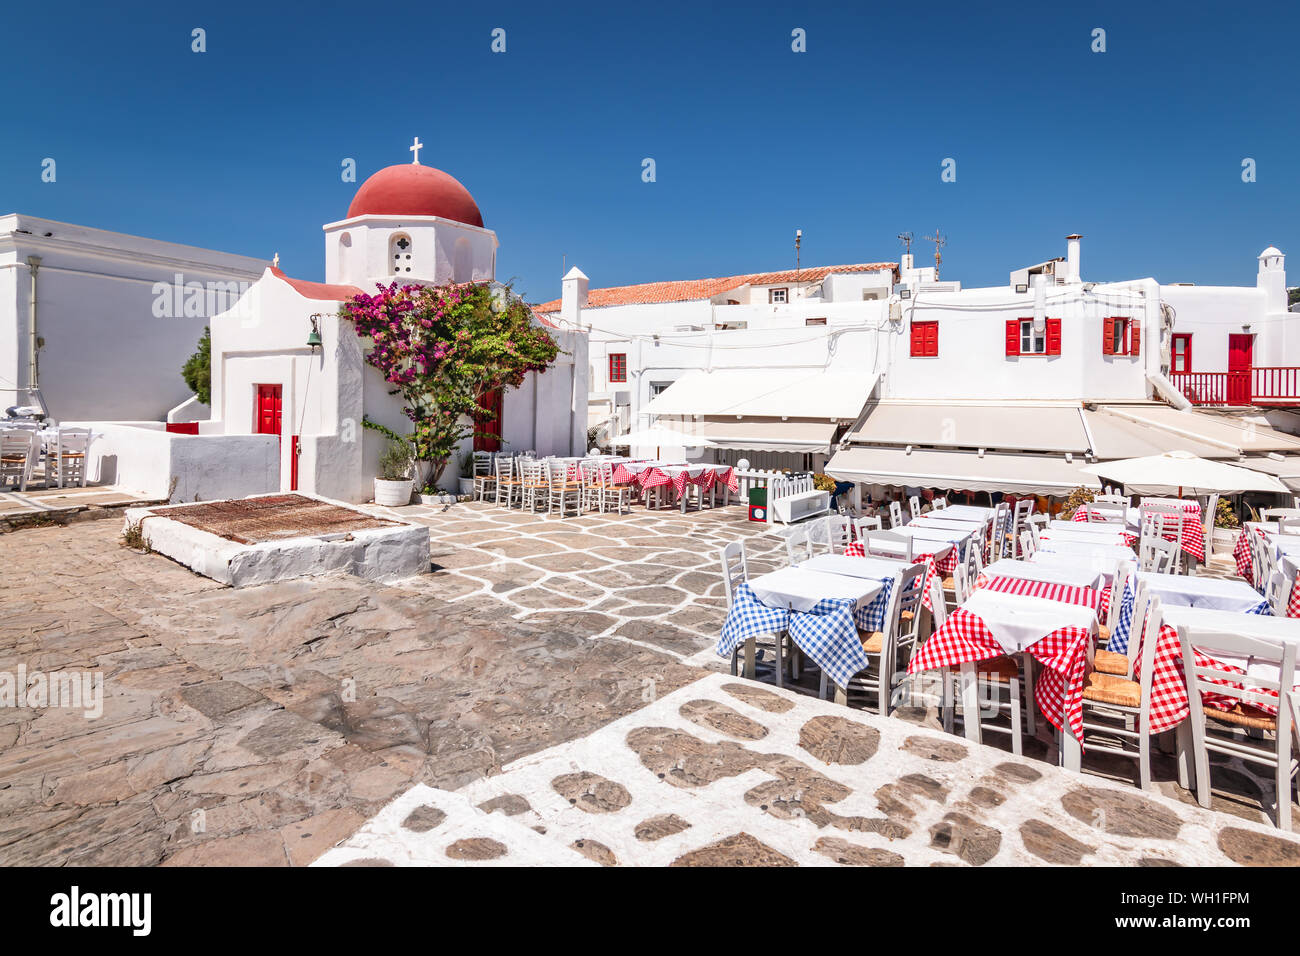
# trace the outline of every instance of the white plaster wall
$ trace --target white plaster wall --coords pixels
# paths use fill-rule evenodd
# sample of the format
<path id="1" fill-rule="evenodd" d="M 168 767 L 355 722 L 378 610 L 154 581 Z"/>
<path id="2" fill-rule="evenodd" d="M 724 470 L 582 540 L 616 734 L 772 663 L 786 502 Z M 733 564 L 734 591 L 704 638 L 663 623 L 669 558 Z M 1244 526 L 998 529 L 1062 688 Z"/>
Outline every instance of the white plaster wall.
<path id="1" fill-rule="evenodd" d="M 38 276 L 38 333 L 46 342 L 40 353 L 40 386 L 50 415 L 57 419 L 159 419 L 191 394 L 180 376 L 180 367 L 193 351 L 208 317 L 155 317 L 155 282 L 173 283 L 178 272 L 186 283 L 253 281 L 266 263 L 230 254 L 19 215 L 0 216 L 0 253 L 7 263 L 23 263 L 0 270 L 0 375 L 4 387 L 27 385 L 28 299 L 27 256 L 36 255 L 43 259 Z"/>
<path id="2" fill-rule="evenodd" d="M 99 436 L 91 444 L 87 474 L 88 480 L 114 484 L 144 497 L 177 501 L 213 500 L 279 491 L 276 441 L 273 436 L 180 435 L 163 431 L 161 423 L 126 424 L 115 422 L 85 422 Z"/>
<path id="3" fill-rule="evenodd" d="M 1255 333 L 1254 365 L 1298 364 L 1287 360 L 1283 332 L 1286 316 L 1265 317 L 1266 296 L 1262 290 L 1244 287 L 1180 286 L 1161 285 L 1160 297 L 1176 311 L 1174 332 L 1192 334 L 1192 371 L 1222 372 L 1227 370 L 1229 334 Z"/>
<path id="4" fill-rule="evenodd" d="M 377 281 L 436 283 L 492 280 L 495 276 L 495 262 L 498 239 L 493 231 L 438 217 L 390 217 L 367 215 L 325 225 L 326 282 L 352 284 L 371 294 Z M 389 241 L 397 233 L 403 233 L 411 239 L 411 248 L 402 252 L 401 271 L 394 273 Z M 468 275 L 456 275 L 458 241 L 468 246 Z M 345 233 L 352 243 L 344 253 L 340 240 Z"/>

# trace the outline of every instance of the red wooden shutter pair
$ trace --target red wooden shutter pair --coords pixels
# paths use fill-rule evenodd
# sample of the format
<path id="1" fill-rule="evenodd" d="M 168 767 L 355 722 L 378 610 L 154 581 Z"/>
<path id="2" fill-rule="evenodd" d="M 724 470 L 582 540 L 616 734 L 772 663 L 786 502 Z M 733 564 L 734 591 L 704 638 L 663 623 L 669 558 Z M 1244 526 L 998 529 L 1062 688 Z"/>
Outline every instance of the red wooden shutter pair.
<path id="1" fill-rule="evenodd" d="M 1116 319 L 1108 317 L 1103 320 L 1103 332 L 1102 355 L 1114 355 L 1114 326 Z"/>
<path id="2" fill-rule="evenodd" d="M 1140 355 L 1141 331 L 1141 322 L 1138 318 L 1129 319 L 1129 355 Z"/>
<path id="3" fill-rule="evenodd" d="M 937 357 L 937 338 L 938 322 L 933 321 L 921 322 L 913 321 L 911 325 L 911 355 L 915 357 Z"/>

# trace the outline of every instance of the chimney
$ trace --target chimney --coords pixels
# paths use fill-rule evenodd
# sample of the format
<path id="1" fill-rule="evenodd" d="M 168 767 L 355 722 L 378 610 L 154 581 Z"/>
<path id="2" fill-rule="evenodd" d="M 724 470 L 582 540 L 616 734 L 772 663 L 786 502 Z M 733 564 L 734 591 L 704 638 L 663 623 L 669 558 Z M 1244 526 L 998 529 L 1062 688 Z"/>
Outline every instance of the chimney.
<path id="1" fill-rule="evenodd" d="M 562 278 L 561 319 L 563 323 L 575 328 L 579 325 L 581 310 L 587 306 L 589 278 L 575 266 Z"/>
<path id="2" fill-rule="evenodd" d="M 1081 282 L 1080 263 L 1080 247 L 1081 235 L 1073 234 L 1066 237 L 1067 242 L 1066 273 L 1065 282 Z"/>
<path id="3" fill-rule="evenodd" d="M 902 255 L 900 263 L 900 272 L 904 275 L 912 271 L 914 267 L 913 262 L 913 255 L 909 252 Z"/>

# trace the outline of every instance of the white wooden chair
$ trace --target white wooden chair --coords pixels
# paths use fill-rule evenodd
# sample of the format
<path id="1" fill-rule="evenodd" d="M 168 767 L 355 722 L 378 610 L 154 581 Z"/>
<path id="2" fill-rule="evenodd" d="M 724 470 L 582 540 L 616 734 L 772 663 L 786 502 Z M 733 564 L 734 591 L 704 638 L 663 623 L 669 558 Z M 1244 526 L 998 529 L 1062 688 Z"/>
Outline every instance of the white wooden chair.
<path id="1" fill-rule="evenodd" d="M 1300 509 L 1295 508 L 1275 507 L 1265 508 L 1259 510 L 1260 520 L 1266 523 L 1272 521 L 1279 521 L 1282 519 L 1293 519 L 1300 518 Z"/>
<path id="2" fill-rule="evenodd" d="M 912 521 L 921 516 L 921 505 L 919 497 L 914 495 L 909 498 L 909 507 L 911 519 Z"/>
<path id="3" fill-rule="evenodd" d="M 616 484 L 613 480 L 614 465 L 606 463 L 600 463 L 595 470 L 596 480 L 594 485 L 596 506 L 602 514 L 612 510 L 621 515 L 631 510 L 631 486 Z"/>
<path id="4" fill-rule="evenodd" d="M 1243 529 L 1241 533 L 1248 535 L 1247 541 L 1252 560 L 1252 568 L 1251 583 L 1256 590 L 1263 593 L 1271 576 L 1269 572 L 1272 566 L 1272 546 L 1265 541 L 1261 534 L 1255 533 L 1248 529 Z"/>
<path id="5" fill-rule="evenodd" d="M 550 515 L 557 512 L 561 521 L 569 510 L 576 516 L 582 514 L 582 488 L 578 480 L 569 478 L 567 463 L 558 462 L 545 465 L 548 485 L 546 514 Z"/>
<path id="6" fill-rule="evenodd" d="M 851 678 L 846 688 L 837 689 L 837 702 L 848 704 L 851 693 L 876 694 L 876 712 L 887 717 L 894 707 L 894 692 L 902 683 L 906 667 L 918 639 L 925 567 L 919 564 L 897 571 L 891 590 L 882 630 L 869 633 L 860 629 L 858 633 L 866 656 L 873 666 Z M 826 699 L 829 680 L 823 671 L 820 681 L 820 697 Z"/>
<path id="7" fill-rule="evenodd" d="M 1293 692 L 1297 644 L 1289 641 L 1281 644 L 1237 634 L 1179 627 L 1178 632 L 1191 717 L 1179 729 L 1180 768 L 1189 746 L 1195 766 L 1195 785 L 1199 805 L 1210 807 L 1211 785 L 1208 752 L 1212 751 L 1275 768 L 1275 821 L 1278 828 L 1289 832 L 1293 783 L 1297 768 L 1293 744 L 1293 723 L 1297 710 Z M 1224 658 L 1246 660 L 1267 670 L 1267 676 L 1251 674 L 1244 689 L 1213 681 L 1237 682 L 1242 677 L 1215 666 L 1195 664 L 1194 647 L 1215 660 Z M 1201 696 L 1204 691 L 1238 700 L 1229 712 L 1205 708 Z M 1280 719 L 1259 708 L 1260 703 L 1278 707 Z"/>
<path id="8" fill-rule="evenodd" d="M 474 451 L 472 461 L 472 477 L 473 499 L 479 501 L 486 501 L 489 495 L 495 496 L 496 477 L 494 473 L 493 453 L 484 451 Z"/>
<path id="9" fill-rule="evenodd" d="M 53 444 L 47 448 L 45 456 L 45 477 L 47 485 L 55 481 L 60 488 L 66 487 L 69 483 L 76 483 L 83 487 L 86 483 L 86 462 L 91 437 L 89 428 L 61 428 L 57 430 Z"/>
<path id="10" fill-rule="evenodd" d="M 817 527 L 812 533 L 813 538 L 819 548 L 824 544 L 828 549 L 827 553 L 842 554 L 852 540 L 852 525 L 847 517 L 833 514 L 821 519 L 816 522 Z"/>
<path id="11" fill-rule="evenodd" d="M 494 503 L 509 508 L 518 497 L 522 483 L 517 470 L 514 458 L 508 455 L 499 455 L 494 460 L 495 480 L 493 484 Z"/>
<path id="12" fill-rule="evenodd" d="M 1274 568 L 1268 575 L 1266 588 L 1264 593 L 1273 615 L 1279 617 L 1286 617 L 1293 584 L 1279 568 Z"/>
<path id="13" fill-rule="evenodd" d="M 877 515 L 856 518 L 852 523 L 853 528 L 856 540 L 862 541 L 868 532 L 874 531 L 878 532 L 882 530 L 881 518 Z"/>
<path id="14" fill-rule="evenodd" d="M 932 500 L 931 505 L 932 511 L 936 511 L 944 509 L 948 507 L 948 502 L 946 496 L 939 496 L 941 497 L 936 497 Z"/>
<path id="15" fill-rule="evenodd" d="M 1279 533 L 1284 534 L 1300 534 L 1300 518 L 1283 518 L 1278 521 Z"/>
<path id="16" fill-rule="evenodd" d="M 30 429 L 4 429 L 0 434 L 0 486 L 11 481 L 16 483 L 20 492 L 24 492 L 33 472 L 34 467 L 39 456 L 39 437 L 35 431 Z"/>
<path id="17" fill-rule="evenodd" d="M 547 462 L 535 459 L 525 459 L 522 464 L 521 507 L 531 512 L 536 512 L 541 504 L 546 503 L 550 485 Z"/>
<path id="18" fill-rule="evenodd" d="M 890 527 L 895 528 L 903 526 L 904 522 L 901 503 L 895 500 L 888 503 L 888 510 L 890 521 Z"/>
<path id="19" fill-rule="evenodd" d="M 1123 676 L 1102 672 L 1093 665 L 1086 676 L 1083 692 L 1083 746 L 1088 754 L 1105 753 L 1135 759 L 1138 763 L 1138 781 L 1140 789 L 1149 790 L 1151 785 L 1150 757 L 1151 737 L 1150 731 L 1151 689 L 1155 652 L 1162 623 L 1161 605 L 1158 597 L 1149 596 L 1145 587 L 1140 587 L 1135 601 L 1131 644 L 1140 640 L 1140 647 L 1130 649 L 1141 656 L 1140 680 L 1134 681 L 1131 673 Z M 1079 771 L 1080 754 L 1077 743 L 1061 737 L 1063 761 L 1068 769 Z"/>
<path id="20" fill-rule="evenodd" d="M 785 536 L 785 547 L 789 565 L 793 566 L 814 557 L 814 544 L 812 536 L 812 529 L 810 525 L 800 525 L 791 528 Z"/>
<path id="21" fill-rule="evenodd" d="M 1027 528 L 1020 532 L 1019 540 L 1020 542 L 1020 557 L 1026 560 L 1033 556 L 1037 549 L 1037 542 L 1030 530 Z"/>
<path id="22" fill-rule="evenodd" d="M 1179 547 L 1178 542 L 1152 536 L 1144 536 L 1141 540 L 1139 550 L 1139 566 L 1142 571 L 1157 573 L 1177 573 Z"/>
<path id="23" fill-rule="evenodd" d="M 910 536 L 896 534 L 889 531 L 868 531 L 865 537 L 859 539 L 867 555 L 887 558 L 895 560 L 912 561 L 913 549 L 913 540 Z"/>
<path id="24" fill-rule="evenodd" d="M 989 563 L 1009 555 L 1014 556 L 1015 546 L 1011 536 L 1011 508 L 1006 502 L 1001 502 L 996 505 L 992 519 L 989 554 Z"/>
<path id="25" fill-rule="evenodd" d="M 1030 499 L 1021 499 L 1014 504 L 1011 533 L 1015 543 L 1023 541 L 1022 532 L 1026 527 L 1025 523 L 1033 511 L 1034 501 Z"/>
<path id="26" fill-rule="evenodd" d="M 1217 508 L 1220 497 L 1218 493 L 1209 496 L 1205 503 L 1205 507 L 1203 511 L 1203 543 L 1204 553 L 1208 563 L 1213 551 L 1213 532 L 1217 515 Z"/>
<path id="27" fill-rule="evenodd" d="M 1094 501 L 1098 503 L 1107 504 L 1118 504 L 1124 507 L 1128 507 L 1129 499 L 1126 495 L 1111 493 L 1104 493 L 1095 497 Z"/>

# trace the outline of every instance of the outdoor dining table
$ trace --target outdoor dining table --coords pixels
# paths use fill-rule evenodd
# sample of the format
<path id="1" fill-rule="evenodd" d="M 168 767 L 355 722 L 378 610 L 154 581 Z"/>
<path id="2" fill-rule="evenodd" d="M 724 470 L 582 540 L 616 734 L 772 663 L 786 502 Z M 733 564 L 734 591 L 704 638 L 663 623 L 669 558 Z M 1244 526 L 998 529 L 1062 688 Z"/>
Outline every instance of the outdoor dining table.
<path id="1" fill-rule="evenodd" d="M 1110 584 L 1116 575 L 1119 566 L 1123 561 L 1136 562 L 1136 555 L 1129 549 L 1124 549 L 1123 556 L 1118 553 L 1074 552 L 1037 550 L 1028 560 L 1033 564 L 1055 567 L 1069 567 L 1085 569 L 1101 575 L 1104 584 Z"/>
<path id="2" fill-rule="evenodd" d="M 870 666 L 857 631 L 861 628 L 875 630 L 882 625 L 889 592 L 885 577 L 866 577 L 793 566 L 752 578 L 739 586 L 725 620 L 716 651 L 721 656 L 729 656 L 744 642 L 745 676 L 753 677 L 754 639 L 758 634 L 787 631 L 795 645 L 842 689 L 854 675 Z M 886 575 L 891 585 L 895 571 Z"/>
<path id="3" fill-rule="evenodd" d="M 1126 529 L 1124 525 L 1117 523 L 1101 523 L 1097 522 L 1085 523 L 1079 523 L 1071 520 L 1053 519 L 1048 522 L 1047 531 L 1063 531 L 1081 534 L 1092 534 L 1100 536 L 1113 536 L 1124 533 Z"/>
<path id="4" fill-rule="evenodd" d="M 1097 612 L 1088 606 L 1002 592 L 981 587 L 951 613 L 944 625 L 923 643 L 908 665 L 908 674 L 960 665 L 965 734 L 973 742 L 981 741 L 979 696 L 977 682 L 978 662 L 1006 654 L 1028 653 L 1043 666 L 1034 686 L 1034 700 L 1045 717 L 1059 729 L 1068 724 L 1070 731 L 1062 736 L 1077 743 L 1082 736 L 1082 694 L 1090 646 L 1097 633 Z"/>
<path id="5" fill-rule="evenodd" d="M 825 554 L 816 556 L 798 564 L 798 568 L 857 577 L 880 580 L 894 575 L 910 566 L 908 562 L 871 556 L 859 557 L 840 554 Z"/>
<path id="6" fill-rule="evenodd" d="M 1006 577 L 1021 578 L 1066 586 L 1094 588 L 1100 587 L 1103 582 L 1103 575 L 1097 568 L 1067 564 L 1051 565 L 1016 559 L 1001 559 L 986 566 L 981 573 L 996 577 Z"/>
<path id="7" fill-rule="evenodd" d="M 1148 592 L 1159 597 L 1164 608 L 1183 607 L 1221 611 L 1256 616 L 1269 616 L 1273 613 L 1270 606 L 1252 586 L 1241 580 L 1226 580 L 1197 576 L 1139 571 L 1135 576 L 1136 580 L 1146 584 Z M 1107 649 L 1122 654 L 1127 653 L 1131 643 L 1134 605 L 1136 598 L 1136 583 L 1131 578 L 1126 586 L 1115 627 Z"/>
<path id="8" fill-rule="evenodd" d="M 1082 543 L 1090 545 L 1117 545 L 1125 547 L 1129 547 L 1125 532 L 1120 531 L 1104 532 L 1099 532 L 1091 530 L 1078 530 L 1050 528 L 1040 533 L 1040 539 L 1045 546 L 1049 543 L 1069 542 Z"/>
<path id="9" fill-rule="evenodd" d="M 1196 648 L 1196 631 L 1229 632 L 1276 643 L 1300 643 L 1300 622 L 1294 619 L 1186 606 L 1162 607 L 1162 625 L 1154 655 L 1152 672 L 1150 733 L 1154 735 L 1176 727 L 1190 712 L 1181 662 L 1181 650 L 1176 628 L 1187 628 L 1199 662 L 1205 667 L 1212 661 L 1237 669 L 1243 676 L 1278 677 L 1276 664 L 1236 658 L 1218 652 L 1212 659 Z M 1203 703 L 1210 708 L 1229 708 L 1238 703 L 1238 699 L 1226 696 L 1216 699 L 1215 695 L 1202 692 Z M 1140 679 L 1140 660 L 1135 660 L 1134 679 Z"/>
<path id="10" fill-rule="evenodd" d="M 995 513 L 995 508 L 958 504 L 929 512 L 929 516 L 966 520 L 974 520 L 982 522 Z"/>
<path id="11" fill-rule="evenodd" d="M 1246 522 L 1234 548 L 1233 554 L 1239 575 L 1248 580 L 1253 580 L 1253 562 L 1249 543 L 1251 535 L 1261 536 L 1266 547 L 1271 548 L 1273 555 L 1288 578 L 1294 581 L 1300 568 L 1300 535 L 1281 534 L 1271 528 L 1275 527 L 1272 522 Z"/>
<path id="12" fill-rule="evenodd" d="M 1124 545 L 1098 543 L 1086 541 L 1065 541 L 1047 540 L 1041 544 L 1039 550 L 1051 553 L 1074 555 L 1089 558 L 1121 560 L 1135 560 L 1136 556 L 1132 548 Z"/>
<path id="13" fill-rule="evenodd" d="M 967 519 L 947 518 L 938 516 L 934 513 L 929 513 L 913 519 L 905 526 L 912 527 L 937 528 L 947 530 L 965 530 L 969 533 L 976 533 L 986 522 L 981 519 Z"/>

